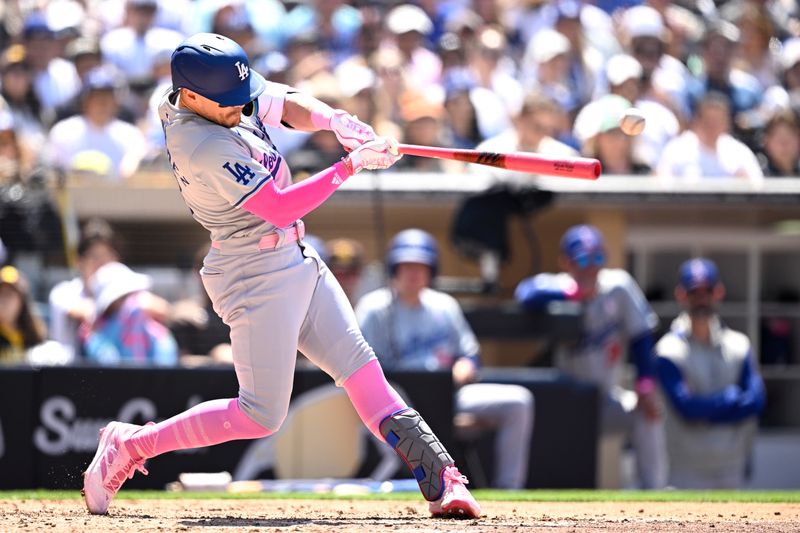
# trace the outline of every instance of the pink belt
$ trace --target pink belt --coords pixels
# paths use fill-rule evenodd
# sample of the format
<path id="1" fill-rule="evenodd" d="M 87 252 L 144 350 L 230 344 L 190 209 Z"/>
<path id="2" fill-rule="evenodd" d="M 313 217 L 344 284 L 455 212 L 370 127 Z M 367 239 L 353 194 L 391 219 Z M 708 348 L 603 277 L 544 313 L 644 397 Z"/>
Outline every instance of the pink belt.
<path id="1" fill-rule="evenodd" d="M 257 241 L 257 248 L 261 250 L 268 249 L 276 249 L 290 243 L 302 240 L 305 234 L 305 228 L 302 220 L 297 220 L 295 224 L 288 228 L 276 228 L 274 233 L 266 234 Z M 233 245 L 233 243 L 239 239 L 232 239 L 224 241 L 212 241 L 211 246 L 216 249 L 220 250 L 229 245 Z"/>

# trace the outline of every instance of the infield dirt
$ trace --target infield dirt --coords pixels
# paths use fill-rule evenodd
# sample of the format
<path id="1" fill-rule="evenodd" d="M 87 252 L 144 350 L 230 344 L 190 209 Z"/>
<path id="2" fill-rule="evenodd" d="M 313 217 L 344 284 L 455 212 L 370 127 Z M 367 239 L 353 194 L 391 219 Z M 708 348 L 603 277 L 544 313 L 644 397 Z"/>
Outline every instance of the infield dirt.
<path id="1" fill-rule="evenodd" d="M 205 533 L 238 531 L 345 532 L 392 532 L 405 531 L 418 533 L 440 531 L 499 532 L 577 531 L 628 532 L 694 531 L 757 532 L 800 532 L 800 504 L 770 503 L 600 502 L 577 503 L 499 502 L 483 502 L 483 517 L 475 520 L 452 520 L 432 519 L 427 516 L 427 506 L 422 502 L 343 500 L 121 500 L 114 502 L 107 516 L 90 516 L 84 507 L 82 500 L 0 500 L 0 532 L 72 531 L 76 532 L 201 531 Z"/>

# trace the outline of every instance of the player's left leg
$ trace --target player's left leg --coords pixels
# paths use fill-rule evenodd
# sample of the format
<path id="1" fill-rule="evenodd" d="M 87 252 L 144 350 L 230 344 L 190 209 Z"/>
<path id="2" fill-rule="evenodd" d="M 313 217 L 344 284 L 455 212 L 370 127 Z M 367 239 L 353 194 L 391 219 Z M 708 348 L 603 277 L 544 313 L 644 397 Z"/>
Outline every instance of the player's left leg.
<path id="1" fill-rule="evenodd" d="M 456 392 L 456 413 L 469 415 L 474 418 L 478 426 L 497 429 L 495 444 L 495 477 L 493 487 L 508 489 L 522 489 L 527 479 L 530 444 L 534 421 L 534 399 L 532 394 L 527 388 L 517 385 L 486 383 L 475 383 L 464 386 Z"/>
<path id="2" fill-rule="evenodd" d="M 353 311 L 341 287 L 325 265 L 320 261 L 320 274 L 307 317 L 300 331 L 299 349 L 316 365 L 333 377 L 337 385 L 343 387 L 365 425 L 380 439 L 390 444 L 411 469 L 420 486 L 423 496 L 430 502 L 431 512 L 436 516 L 480 517 L 480 508 L 464 485 L 467 479 L 457 471 L 451 457 L 419 414 L 408 406 L 386 380 L 382 370 L 371 349 L 362 336 Z"/>

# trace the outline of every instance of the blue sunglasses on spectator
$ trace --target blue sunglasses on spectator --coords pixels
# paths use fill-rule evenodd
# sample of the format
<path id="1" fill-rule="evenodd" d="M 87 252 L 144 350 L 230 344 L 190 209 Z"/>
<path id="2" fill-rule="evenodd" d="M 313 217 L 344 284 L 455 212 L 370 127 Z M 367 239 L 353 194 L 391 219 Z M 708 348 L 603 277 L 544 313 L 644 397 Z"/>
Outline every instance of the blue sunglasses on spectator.
<path id="1" fill-rule="evenodd" d="M 572 259 L 573 264 L 579 269 L 585 269 L 592 266 L 602 267 L 606 261 L 606 257 L 604 251 L 595 251 L 588 254 L 583 254 Z"/>

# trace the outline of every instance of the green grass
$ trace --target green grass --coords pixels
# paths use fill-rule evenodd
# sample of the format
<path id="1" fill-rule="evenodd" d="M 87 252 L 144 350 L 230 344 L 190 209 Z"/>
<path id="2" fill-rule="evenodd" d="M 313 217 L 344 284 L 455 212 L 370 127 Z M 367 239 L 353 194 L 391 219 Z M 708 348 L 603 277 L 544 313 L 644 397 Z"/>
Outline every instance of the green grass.
<path id="1" fill-rule="evenodd" d="M 509 491 L 487 490 L 474 490 L 475 497 L 482 501 L 579 502 L 600 502 L 604 501 L 621 502 L 751 502 L 776 503 L 800 503 L 800 491 L 617 491 L 595 490 L 541 490 Z M 116 499 L 297 499 L 419 500 L 421 496 L 415 492 L 405 492 L 386 494 L 343 496 L 323 493 L 258 493 L 232 494 L 213 492 L 197 492 L 187 493 L 156 491 L 130 491 L 122 490 Z M 81 498 L 78 491 L 44 490 L 25 490 L 21 491 L 0 491 L 0 499 L 45 499 L 60 500 Z"/>

